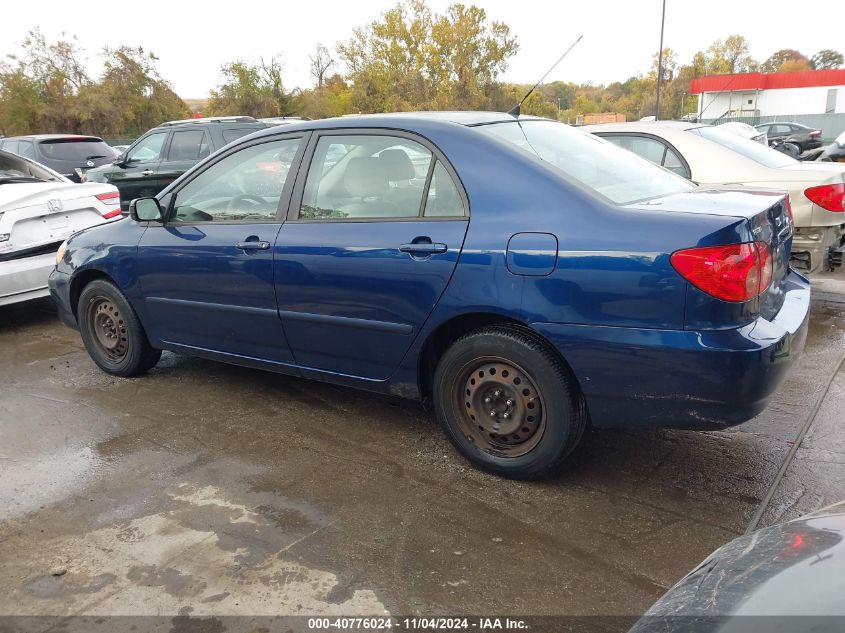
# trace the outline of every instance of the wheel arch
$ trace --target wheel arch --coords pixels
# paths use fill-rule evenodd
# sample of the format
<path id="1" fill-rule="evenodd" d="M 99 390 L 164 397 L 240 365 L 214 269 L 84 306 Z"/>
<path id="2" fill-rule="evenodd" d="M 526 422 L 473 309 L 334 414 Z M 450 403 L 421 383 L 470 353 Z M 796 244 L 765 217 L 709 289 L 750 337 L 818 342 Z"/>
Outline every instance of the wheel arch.
<path id="1" fill-rule="evenodd" d="M 481 311 L 461 314 L 453 317 L 438 325 L 427 337 L 418 356 L 418 383 L 420 394 L 424 397 L 431 394 L 434 372 L 441 357 L 451 344 L 469 332 L 490 326 L 502 326 L 512 328 L 528 334 L 539 342 L 558 358 L 583 397 L 583 390 L 577 376 L 571 366 L 557 348 L 548 341 L 544 336 L 524 322 L 499 313 Z"/>
<path id="2" fill-rule="evenodd" d="M 114 279 L 108 274 L 100 269 L 88 268 L 77 272 L 71 279 L 69 291 L 69 296 L 70 306 L 74 315 L 78 319 L 78 304 L 79 298 L 84 288 L 93 281 L 99 279 L 103 279 L 115 285 L 117 285 Z"/>

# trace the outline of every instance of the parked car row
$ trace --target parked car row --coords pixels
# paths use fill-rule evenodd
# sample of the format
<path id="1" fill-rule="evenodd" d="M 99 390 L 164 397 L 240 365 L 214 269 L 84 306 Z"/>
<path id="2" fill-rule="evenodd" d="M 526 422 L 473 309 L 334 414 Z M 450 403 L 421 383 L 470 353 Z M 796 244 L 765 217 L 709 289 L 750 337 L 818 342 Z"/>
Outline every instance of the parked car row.
<path id="1" fill-rule="evenodd" d="M 699 184 L 775 188 L 789 193 L 795 230 L 792 246 L 791 266 L 809 273 L 841 264 L 845 222 L 845 165 L 823 162 L 803 163 L 751 140 L 723 130 L 721 126 L 712 126 L 694 123 L 661 121 L 593 125 L 585 129 Z"/>

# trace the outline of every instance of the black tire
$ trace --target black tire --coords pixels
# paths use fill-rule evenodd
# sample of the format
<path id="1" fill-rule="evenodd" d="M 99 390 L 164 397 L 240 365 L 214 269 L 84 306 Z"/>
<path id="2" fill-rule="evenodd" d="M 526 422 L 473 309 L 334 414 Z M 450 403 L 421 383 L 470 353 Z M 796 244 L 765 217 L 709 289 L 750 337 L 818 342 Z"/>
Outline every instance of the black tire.
<path id="1" fill-rule="evenodd" d="M 436 415 L 447 436 L 460 453 L 483 470 L 512 479 L 532 479 L 542 477 L 558 469 L 579 442 L 587 423 L 586 403 L 574 378 L 559 358 L 531 333 L 514 327 L 494 326 L 472 332 L 455 341 L 442 356 L 435 371 L 433 382 L 433 399 Z"/>
<path id="2" fill-rule="evenodd" d="M 159 360 L 162 351 L 150 346 L 147 336 L 134 311 L 119 289 L 112 283 L 103 279 L 97 279 L 86 285 L 82 291 L 77 306 L 77 319 L 83 342 L 92 360 L 104 371 L 112 375 L 127 377 L 139 375 L 153 367 Z"/>

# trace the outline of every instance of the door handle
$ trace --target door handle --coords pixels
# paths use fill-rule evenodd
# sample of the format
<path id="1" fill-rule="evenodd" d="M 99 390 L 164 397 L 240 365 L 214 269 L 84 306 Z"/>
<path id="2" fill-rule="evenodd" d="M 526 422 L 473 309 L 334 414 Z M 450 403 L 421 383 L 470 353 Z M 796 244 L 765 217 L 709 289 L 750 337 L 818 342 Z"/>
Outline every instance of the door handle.
<path id="1" fill-rule="evenodd" d="M 409 243 L 400 245 L 399 250 L 414 255 L 421 255 L 444 253 L 449 249 L 445 243 L 439 243 L 423 242 L 421 243 Z"/>
<path id="2" fill-rule="evenodd" d="M 144 176 L 150 176 L 154 174 L 154 171 L 149 169 L 147 169 L 143 171 L 140 173 Z"/>
<path id="3" fill-rule="evenodd" d="M 236 248 L 243 250 L 268 250 L 270 247 L 270 243 L 266 241 L 244 241 L 236 243 Z"/>

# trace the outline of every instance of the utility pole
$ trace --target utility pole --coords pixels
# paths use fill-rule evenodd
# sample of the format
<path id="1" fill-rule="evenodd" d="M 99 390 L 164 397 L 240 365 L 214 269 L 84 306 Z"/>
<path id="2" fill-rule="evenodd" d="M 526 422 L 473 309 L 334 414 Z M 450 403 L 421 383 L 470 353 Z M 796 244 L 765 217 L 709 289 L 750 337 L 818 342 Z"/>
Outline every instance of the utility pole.
<path id="1" fill-rule="evenodd" d="M 662 56 L 663 46 L 664 32 L 665 16 L 666 0 L 663 0 L 662 5 L 662 12 L 660 36 L 660 46 L 658 56 L 658 70 L 657 83 L 656 106 L 655 120 L 660 120 L 660 92 L 663 76 L 663 54 Z"/>

